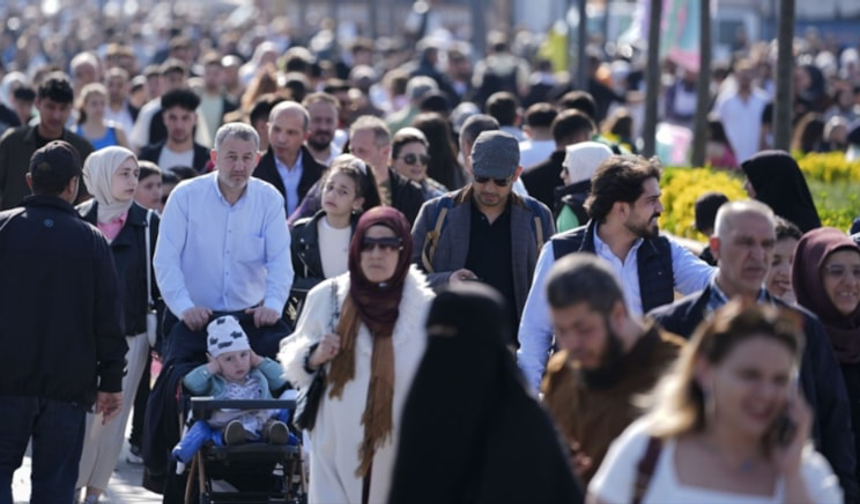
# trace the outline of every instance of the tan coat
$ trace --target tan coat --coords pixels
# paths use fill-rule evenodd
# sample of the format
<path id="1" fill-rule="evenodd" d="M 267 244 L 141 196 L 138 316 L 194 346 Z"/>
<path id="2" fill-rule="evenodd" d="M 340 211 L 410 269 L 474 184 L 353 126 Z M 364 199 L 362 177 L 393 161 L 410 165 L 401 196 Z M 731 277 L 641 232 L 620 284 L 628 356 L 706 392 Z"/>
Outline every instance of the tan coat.
<path id="1" fill-rule="evenodd" d="M 592 466 L 581 476 L 586 486 L 599 467 L 612 441 L 643 412 L 632 403 L 636 397 L 650 391 L 664 372 L 675 360 L 684 341 L 669 333 L 662 332 L 651 326 L 620 363 L 621 375 L 608 389 L 591 389 L 583 382 L 574 363 L 569 360 L 566 351 L 560 351 L 550 359 L 542 385 L 545 403 L 557 426 L 570 444 L 578 443 L 583 453 L 592 459 Z"/>

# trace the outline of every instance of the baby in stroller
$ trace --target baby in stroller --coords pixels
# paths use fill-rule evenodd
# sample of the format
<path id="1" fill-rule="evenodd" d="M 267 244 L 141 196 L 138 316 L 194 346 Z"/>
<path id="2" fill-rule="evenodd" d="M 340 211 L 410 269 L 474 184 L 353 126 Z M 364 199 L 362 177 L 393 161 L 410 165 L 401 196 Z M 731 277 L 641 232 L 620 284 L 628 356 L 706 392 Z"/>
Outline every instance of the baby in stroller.
<path id="1" fill-rule="evenodd" d="M 247 336 L 235 317 L 227 315 L 213 320 L 207 327 L 207 357 L 209 362 L 192 370 L 183 379 L 184 386 L 194 396 L 210 396 L 216 399 L 272 399 L 272 390 L 277 391 L 286 385 L 280 365 L 272 359 L 260 357 L 251 349 Z M 216 412 L 207 420 L 196 421 L 172 451 L 173 457 L 182 463 L 189 463 L 200 448 L 209 440 L 219 445 L 235 445 L 257 440 L 277 445 L 296 444 L 297 440 L 290 432 L 285 422 L 289 413 L 285 410 L 259 410 L 253 411 L 231 410 L 221 410 Z"/>

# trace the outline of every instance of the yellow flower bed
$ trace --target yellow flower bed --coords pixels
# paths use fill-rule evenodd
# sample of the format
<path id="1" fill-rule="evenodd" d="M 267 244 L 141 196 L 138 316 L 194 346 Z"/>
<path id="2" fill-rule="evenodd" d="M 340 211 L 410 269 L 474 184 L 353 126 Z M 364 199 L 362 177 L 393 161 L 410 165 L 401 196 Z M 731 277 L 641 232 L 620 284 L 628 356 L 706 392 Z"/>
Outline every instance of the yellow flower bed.
<path id="1" fill-rule="evenodd" d="M 666 168 L 661 181 L 662 196 L 661 200 L 665 209 L 659 220 L 660 228 L 675 235 L 704 242 L 706 237 L 694 228 L 695 217 L 694 212 L 694 205 L 699 196 L 707 192 L 713 191 L 722 192 L 731 200 L 744 199 L 748 197 L 740 177 L 725 171 L 718 171 L 702 168 Z"/>
<path id="2" fill-rule="evenodd" d="M 804 156 L 797 156 L 798 164 L 808 181 L 822 224 L 844 230 L 848 230 L 854 218 L 860 216 L 860 161 L 847 162 L 843 153 L 839 152 L 831 153 L 811 153 Z"/>
<path id="3" fill-rule="evenodd" d="M 660 229 L 676 235 L 704 242 L 706 237 L 694 229 L 694 203 L 699 196 L 710 191 L 722 192 L 731 200 L 744 199 L 748 197 L 743 187 L 743 176 L 740 171 L 735 173 L 704 168 L 683 168 L 674 167 L 665 169 L 661 184 L 662 194 L 661 201 L 666 209 L 659 219 Z M 828 226 L 847 231 L 856 217 L 860 216 L 860 163 L 846 163 L 842 154 L 812 154 L 798 161 L 807 179 L 823 226 Z"/>
<path id="4" fill-rule="evenodd" d="M 833 152 L 831 153 L 811 153 L 798 158 L 798 164 L 801 170 L 808 179 L 816 180 L 828 183 L 849 183 L 860 184 L 860 161 L 849 162 L 845 160 L 845 155 L 841 152 Z"/>

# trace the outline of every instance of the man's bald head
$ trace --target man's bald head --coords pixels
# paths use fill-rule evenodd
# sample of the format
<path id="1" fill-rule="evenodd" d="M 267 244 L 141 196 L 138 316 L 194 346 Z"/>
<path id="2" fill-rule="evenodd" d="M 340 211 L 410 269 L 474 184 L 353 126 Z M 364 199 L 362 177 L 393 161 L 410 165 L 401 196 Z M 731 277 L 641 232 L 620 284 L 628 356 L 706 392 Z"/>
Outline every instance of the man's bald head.
<path id="1" fill-rule="evenodd" d="M 277 122 L 277 118 L 283 114 L 286 115 L 294 115 L 302 118 L 305 132 L 308 130 L 310 121 L 310 116 L 306 108 L 299 103 L 291 101 L 284 101 L 274 106 L 270 112 L 269 117 L 269 123 L 273 123 Z"/>

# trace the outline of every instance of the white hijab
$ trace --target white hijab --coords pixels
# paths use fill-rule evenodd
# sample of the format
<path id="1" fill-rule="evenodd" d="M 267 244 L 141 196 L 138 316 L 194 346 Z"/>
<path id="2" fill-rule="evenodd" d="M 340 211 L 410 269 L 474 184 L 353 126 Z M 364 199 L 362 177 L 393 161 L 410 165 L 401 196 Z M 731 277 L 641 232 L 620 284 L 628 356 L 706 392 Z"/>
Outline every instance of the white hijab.
<path id="1" fill-rule="evenodd" d="M 10 72 L 4 77 L 0 83 L 0 101 L 9 108 L 14 110 L 13 97 L 13 86 L 25 84 L 27 83 L 27 78 L 22 72 Z"/>
<path id="2" fill-rule="evenodd" d="M 591 179 L 596 169 L 604 160 L 613 155 L 612 150 L 604 144 L 597 142 L 589 141 L 574 144 L 566 147 L 566 156 L 562 165 L 567 169 L 570 179 L 570 184 L 574 184 L 582 181 Z"/>
<path id="3" fill-rule="evenodd" d="M 131 207 L 134 199 L 124 202 L 116 201 L 112 195 L 111 188 L 112 176 L 119 166 L 129 158 L 137 159 L 132 151 L 126 148 L 117 146 L 109 146 L 94 152 L 86 159 L 83 169 L 83 179 L 90 194 L 92 194 L 98 204 L 97 211 L 97 222 L 107 223 L 123 214 Z"/>

